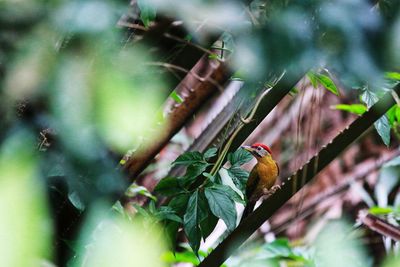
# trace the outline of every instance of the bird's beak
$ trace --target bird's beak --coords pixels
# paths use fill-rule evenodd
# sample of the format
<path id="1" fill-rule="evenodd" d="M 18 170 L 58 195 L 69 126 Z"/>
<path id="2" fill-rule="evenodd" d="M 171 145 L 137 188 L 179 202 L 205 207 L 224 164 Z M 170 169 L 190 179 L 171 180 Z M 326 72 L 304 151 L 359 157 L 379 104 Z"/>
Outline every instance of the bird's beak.
<path id="1" fill-rule="evenodd" d="M 250 146 L 242 146 L 240 147 L 252 153 L 253 152 L 256 150 Z"/>

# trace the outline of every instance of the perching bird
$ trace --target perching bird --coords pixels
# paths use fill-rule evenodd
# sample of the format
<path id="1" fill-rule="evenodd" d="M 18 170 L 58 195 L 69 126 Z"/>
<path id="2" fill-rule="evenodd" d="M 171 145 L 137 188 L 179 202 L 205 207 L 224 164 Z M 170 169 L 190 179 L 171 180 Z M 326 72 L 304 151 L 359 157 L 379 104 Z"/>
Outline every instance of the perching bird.
<path id="1" fill-rule="evenodd" d="M 242 216 L 242 220 L 248 216 L 252 212 L 257 201 L 261 196 L 274 192 L 280 186 L 274 186 L 274 185 L 279 174 L 279 168 L 278 164 L 274 161 L 271 155 L 272 153 L 270 148 L 266 145 L 260 143 L 256 143 L 251 146 L 243 146 L 241 147 L 250 152 L 257 160 L 257 164 L 253 168 L 250 173 L 246 186 L 246 195 L 248 202 L 246 206 Z"/>

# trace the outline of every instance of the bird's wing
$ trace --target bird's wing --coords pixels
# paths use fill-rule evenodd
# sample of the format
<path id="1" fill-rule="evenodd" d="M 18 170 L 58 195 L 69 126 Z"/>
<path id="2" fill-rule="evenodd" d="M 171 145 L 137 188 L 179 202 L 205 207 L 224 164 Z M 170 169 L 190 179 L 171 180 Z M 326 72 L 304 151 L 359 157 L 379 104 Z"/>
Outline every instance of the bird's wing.
<path id="1" fill-rule="evenodd" d="M 280 173 L 280 170 L 279 166 L 277 162 L 275 162 L 277 169 L 277 173 L 278 177 Z"/>
<path id="2" fill-rule="evenodd" d="M 249 175 L 249 177 L 247 181 L 246 190 L 246 196 L 248 200 L 249 200 L 252 195 L 257 187 L 258 184 L 260 179 L 258 174 L 256 168 L 253 168 Z"/>

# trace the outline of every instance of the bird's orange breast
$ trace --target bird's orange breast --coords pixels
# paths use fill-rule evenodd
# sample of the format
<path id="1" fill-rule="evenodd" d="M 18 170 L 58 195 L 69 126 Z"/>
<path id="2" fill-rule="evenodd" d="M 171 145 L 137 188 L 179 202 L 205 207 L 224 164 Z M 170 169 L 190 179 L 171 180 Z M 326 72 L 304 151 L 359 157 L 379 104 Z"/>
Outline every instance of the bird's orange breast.
<path id="1" fill-rule="evenodd" d="M 262 191 L 265 189 L 269 190 L 275 183 L 277 178 L 279 174 L 279 169 L 276 163 L 272 158 L 271 156 L 266 156 L 258 160 L 258 162 L 255 167 L 256 169 L 257 174 L 259 178 L 259 182 L 257 186 L 257 190 L 256 190 L 258 194 L 262 194 Z"/>

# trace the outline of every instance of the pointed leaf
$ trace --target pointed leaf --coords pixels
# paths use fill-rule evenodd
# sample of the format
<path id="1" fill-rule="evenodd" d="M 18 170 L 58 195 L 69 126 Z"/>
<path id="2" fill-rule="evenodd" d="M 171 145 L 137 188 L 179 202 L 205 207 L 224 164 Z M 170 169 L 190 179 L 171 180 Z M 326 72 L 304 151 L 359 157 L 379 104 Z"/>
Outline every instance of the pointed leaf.
<path id="1" fill-rule="evenodd" d="M 316 76 L 313 72 L 309 71 L 307 74 L 307 76 L 309 79 L 314 89 L 316 89 L 318 85 L 317 77 Z"/>
<path id="2" fill-rule="evenodd" d="M 205 162 L 201 153 L 196 151 L 192 152 L 186 152 L 178 157 L 172 164 L 173 165 L 190 165 L 196 163 L 202 162 L 203 163 Z"/>
<path id="3" fill-rule="evenodd" d="M 339 95 L 339 91 L 338 89 L 330 77 L 326 75 L 322 74 L 319 74 L 316 76 L 320 84 L 329 91 L 338 96 Z"/>
<path id="4" fill-rule="evenodd" d="M 237 167 L 234 166 L 229 169 L 228 168 L 228 173 L 236 187 L 244 193 L 249 173 L 239 167 Z"/>
<path id="5" fill-rule="evenodd" d="M 378 133 L 382 139 L 385 145 L 388 146 L 390 145 L 390 129 L 391 131 L 390 124 L 388 118 L 384 114 L 379 120 L 374 123 L 374 125 Z"/>
<path id="6" fill-rule="evenodd" d="M 204 154 L 204 158 L 207 159 L 212 157 L 216 155 L 217 153 L 217 148 L 213 148 L 215 147 L 208 149 Z"/>
<path id="7" fill-rule="evenodd" d="M 181 193 L 184 192 L 184 189 L 180 187 L 178 178 L 172 177 L 167 177 L 161 180 L 160 180 L 154 190 L 155 193 L 161 194 L 165 196 L 173 196 Z"/>
<path id="8" fill-rule="evenodd" d="M 367 108 L 365 105 L 361 104 L 350 104 L 352 105 L 344 104 L 340 104 L 332 106 L 333 109 L 341 110 L 349 112 L 355 114 L 360 115 L 364 114 L 367 110 Z"/>
<path id="9" fill-rule="evenodd" d="M 228 154 L 228 161 L 233 165 L 239 166 L 244 164 L 250 161 L 253 157 L 251 153 L 241 148 L 240 148 L 233 153 Z"/>
<path id="10" fill-rule="evenodd" d="M 235 206 L 233 201 L 226 192 L 218 188 L 211 187 L 205 189 L 205 195 L 207 199 L 210 208 L 213 214 L 224 221 L 229 231 L 233 231 L 236 226 L 236 221 L 237 215 Z"/>
<path id="11" fill-rule="evenodd" d="M 206 217 L 207 211 L 203 209 L 205 208 L 207 204 L 201 196 L 199 190 L 196 190 L 189 199 L 188 205 L 184 217 L 184 229 L 190 245 L 194 252 L 197 254 L 198 250 L 199 250 L 201 238 L 200 221 Z"/>
<path id="12" fill-rule="evenodd" d="M 196 182 L 196 178 L 204 172 L 208 166 L 208 164 L 206 163 L 196 163 L 198 164 L 193 164 L 188 167 L 186 173 L 184 177 L 179 178 L 179 185 L 184 188 L 188 188 L 195 180 Z"/>

